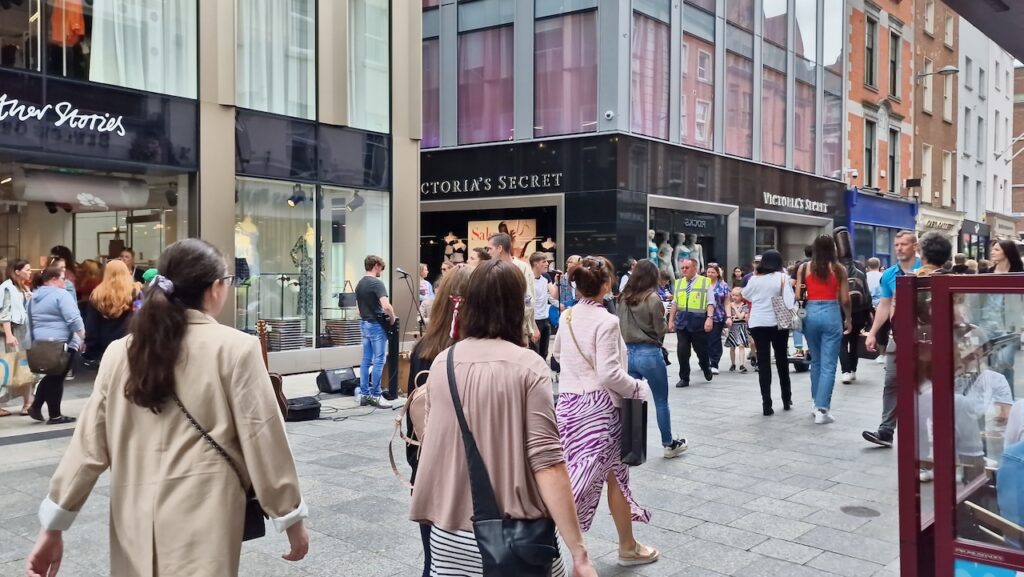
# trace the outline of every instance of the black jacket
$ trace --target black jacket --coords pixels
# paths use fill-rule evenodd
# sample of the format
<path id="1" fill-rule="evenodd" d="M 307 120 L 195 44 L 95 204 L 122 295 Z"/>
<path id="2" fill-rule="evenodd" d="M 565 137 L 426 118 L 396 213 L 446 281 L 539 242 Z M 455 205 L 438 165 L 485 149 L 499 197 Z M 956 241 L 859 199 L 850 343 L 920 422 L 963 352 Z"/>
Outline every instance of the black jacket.
<path id="1" fill-rule="evenodd" d="M 83 308 L 85 328 L 85 351 L 82 356 L 86 361 L 99 362 L 111 342 L 126 336 L 132 314 L 130 310 L 116 318 L 109 318 L 105 317 L 95 309 L 91 303 L 87 302 Z"/>

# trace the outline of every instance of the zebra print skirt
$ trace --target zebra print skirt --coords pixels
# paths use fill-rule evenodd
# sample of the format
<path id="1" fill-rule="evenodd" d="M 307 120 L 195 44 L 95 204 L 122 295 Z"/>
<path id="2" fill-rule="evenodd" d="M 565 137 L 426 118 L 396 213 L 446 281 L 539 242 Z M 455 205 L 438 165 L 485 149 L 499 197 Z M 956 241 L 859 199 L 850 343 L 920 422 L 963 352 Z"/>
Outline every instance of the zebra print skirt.
<path id="1" fill-rule="evenodd" d="M 613 474 L 623 494 L 630 506 L 633 521 L 648 523 L 652 513 L 638 504 L 633 498 L 629 482 L 629 468 L 621 462 L 621 416 L 608 391 L 602 390 L 581 395 L 566 393 L 560 394 L 556 408 L 557 425 L 571 481 L 574 498 L 581 529 L 588 532 L 594 518 L 608 474 Z"/>
<path id="2" fill-rule="evenodd" d="M 483 577 L 483 572 L 481 558 L 474 534 L 469 531 L 459 531 L 451 532 L 432 526 L 430 532 L 430 542 L 431 562 L 429 570 L 430 577 Z M 560 557 L 553 562 L 551 577 L 567 577 L 566 570 Z"/>

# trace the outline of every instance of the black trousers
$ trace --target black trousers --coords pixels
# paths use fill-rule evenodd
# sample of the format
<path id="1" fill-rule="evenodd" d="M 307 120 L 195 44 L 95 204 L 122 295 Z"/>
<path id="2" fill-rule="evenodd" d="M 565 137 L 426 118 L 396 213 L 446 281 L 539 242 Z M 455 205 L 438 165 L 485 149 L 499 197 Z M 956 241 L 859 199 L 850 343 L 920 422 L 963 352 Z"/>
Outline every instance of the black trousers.
<path id="1" fill-rule="evenodd" d="M 859 335 L 868 323 L 869 315 L 866 311 L 852 314 L 852 329 L 849 335 L 844 333 L 840 350 L 840 363 L 842 373 L 856 373 L 859 361 L 858 352 Z"/>
<path id="2" fill-rule="evenodd" d="M 44 403 L 47 405 L 48 417 L 51 419 L 62 416 L 61 409 L 61 405 L 64 389 L 65 378 L 68 372 L 74 363 L 76 352 L 71 350 L 68 364 L 60 374 L 50 375 L 44 376 L 38 384 L 33 402 L 31 407 L 33 411 L 39 411 Z"/>
<path id="3" fill-rule="evenodd" d="M 707 333 L 709 362 L 710 366 L 717 369 L 723 354 L 723 345 L 722 336 L 725 325 L 725 321 L 715 321 L 711 332 Z"/>
<path id="4" fill-rule="evenodd" d="M 691 348 L 695 352 L 698 360 L 699 367 L 702 371 L 709 367 L 708 344 L 710 334 L 704 331 L 677 330 L 677 358 L 679 365 L 679 375 L 682 382 L 688 384 L 690 380 L 690 367 L 689 362 L 691 354 Z"/>
<path id="5" fill-rule="evenodd" d="M 550 341 L 552 332 L 552 328 L 549 319 L 535 319 L 535 322 L 540 332 L 540 340 L 535 345 L 531 340 L 530 342 L 531 348 L 539 354 L 546 361 L 548 357 Z"/>
<path id="6" fill-rule="evenodd" d="M 763 406 L 770 409 L 772 405 L 771 390 L 771 354 L 774 349 L 783 402 L 788 405 L 792 403 L 792 398 L 788 356 L 789 331 L 775 327 L 751 327 L 749 331 L 756 345 L 759 382 Z"/>

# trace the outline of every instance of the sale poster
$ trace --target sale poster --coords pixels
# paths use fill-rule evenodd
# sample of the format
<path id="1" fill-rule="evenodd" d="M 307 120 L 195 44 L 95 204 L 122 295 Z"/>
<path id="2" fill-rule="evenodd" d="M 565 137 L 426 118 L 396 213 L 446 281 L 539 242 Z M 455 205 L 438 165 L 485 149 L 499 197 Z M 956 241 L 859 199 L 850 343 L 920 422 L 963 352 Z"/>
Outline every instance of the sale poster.
<path id="1" fill-rule="evenodd" d="M 512 242 L 512 257 L 527 260 L 531 254 L 537 250 L 537 225 L 535 219 L 519 219 L 517 220 L 504 220 L 470 221 L 468 225 L 468 244 L 470 251 L 478 247 L 483 248 L 487 246 L 490 236 L 497 233 L 502 232 L 510 235 Z"/>

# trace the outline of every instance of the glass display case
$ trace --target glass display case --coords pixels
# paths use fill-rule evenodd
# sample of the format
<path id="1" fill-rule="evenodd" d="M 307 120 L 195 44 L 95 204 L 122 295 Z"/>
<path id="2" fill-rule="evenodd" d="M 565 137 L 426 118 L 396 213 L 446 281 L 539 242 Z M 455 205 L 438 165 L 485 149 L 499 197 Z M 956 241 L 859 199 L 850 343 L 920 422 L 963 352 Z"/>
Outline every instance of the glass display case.
<path id="1" fill-rule="evenodd" d="M 920 278 L 907 276 L 898 280 L 895 329 L 899 387 L 898 411 L 901 425 L 898 444 L 900 500 L 901 574 L 905 577 L 1024 576 L 1024 399 L 1024 384 L 1017 381 L 1016 365 L 1023 364 L 1022 339 L 1024 332 L 1024 274 L 1000 275 L 945 275 Z"/>

